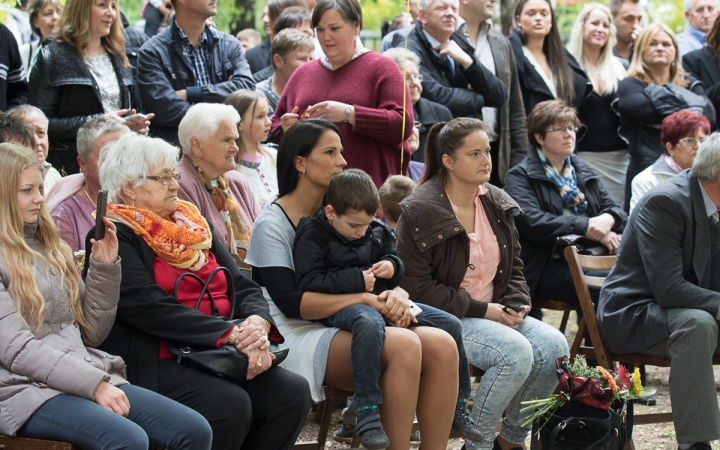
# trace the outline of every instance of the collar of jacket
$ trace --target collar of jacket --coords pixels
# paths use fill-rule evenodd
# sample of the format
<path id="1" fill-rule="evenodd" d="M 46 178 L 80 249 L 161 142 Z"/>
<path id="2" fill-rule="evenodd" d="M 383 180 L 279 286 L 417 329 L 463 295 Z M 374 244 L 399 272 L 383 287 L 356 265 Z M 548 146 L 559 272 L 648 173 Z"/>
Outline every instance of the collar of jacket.
<path id="1" fill-rule="evenodd" d="M 424 125 L 431 125 L 443 121 L 443 119 L 436 115 L 437 110 L 432 107 L 432 102 L 425 98 L 421 97 L 413 106 L 414 117 L 418 120 Z"/>
<path id="2" fill-rule="evenodd" d="M 467 232 L 454 213 L 444 185 L 444 178 L 438 175 L 418 187 L 413 195 L 401 202 L 402 214 L 411 226 L 413 238 L 421 252 L 428 250 L 438 244 L 445 241 L 454 236 L 461 235 L 467 240 Z M 497 210 L 498 218 L 515 207 L 522 213 L 518 203 L 502 190 L 486 182 L 485 186 L 489 191 L 481 198 L 484 208 L 493 207 Z"/>
<path id="3" fill-rule="evenodd" d="M 41 51 L 45 63 L 47 78 L 46 82 L 48 87 L 55 87 L 67 85 L 78 85 L 95 86 L 96 82 L 87 65 L 77 49 L 71 44 L 51 39 L 42 47 Z M 121 87 L 133 86 L 133 82 L 130 69 L 124 66 L 120 57 L 112 53 L 108 52 L 113 67 Z"/>
<path id="4" fill-rule="evenodd" d="M 361 245 L 365 243 L 369 240 L 375 238 L 376 233 L 387 233 L 389 237 L 395 238 L 394 232 L 384 223 L 374 218 L 369 225 L 364 236 L 356 240 L 350 241 L 338 233 L 329 223 L 325 214 L 325 208 L 322 206 L 314 216 L 303 218 L 297 226 L 296 236 L 300 236 L 313 222 L 317 222 L 318 226 L 326 233 L 331 235 L 346 245 L 353 246 Z"/>
<path id="5" fill-rule="evenodd" d="M 35 237 L 38 226 L 38 222 L 37 222 L 29 224 L 24 222 L 23 227 L 24 236 L 26 239 L 34 239 Z"/>
<path id="6" fill-rule="evenodd" d="M 173 20 L 170 27 L 171 38 L 174 44 L 176 44 L 181 48 L 182 43 L 182 39 L 179 32 L 179 27 L 174 19 Z M 218 39 L 213 28 L 206 25 L 204 31 L 205 35 L 206 35 L 209 48 L 212 49 L 217 43 Z"/>
<path id="7" fill-rule="evenodd" d="M 440 58 L 434 48 L 433 48 L 423 32 L 422 23 L 418 20 L 413 31 L 421 45 L 426 49 L 433 59 L 433 63 L 446 66 L 445 61 Z M 450 37 L 449 39 L 455 41 L 463 51 L 472 57 L 474 54 L 474 49 L 456 30 Z"/>
<path id="8" fill-rule="evenodd" d="M 525 167 L 528 177 L 542 181 L 546 181 L 554 185 L 554 182 L 548 178 L 545 172 L 543 164 L 538 155 L 535 147 L 531 145 L 528 150 L 528 156 L 526 160 L 526 167 Z M 582 184 L 586 184 L 588 180 L 599 178 L 599 175 L 591 169 L 589 165 L 574 153 L 570 155 L 572 165 L 575 169 L 578 176 L 578 185 Z"/>

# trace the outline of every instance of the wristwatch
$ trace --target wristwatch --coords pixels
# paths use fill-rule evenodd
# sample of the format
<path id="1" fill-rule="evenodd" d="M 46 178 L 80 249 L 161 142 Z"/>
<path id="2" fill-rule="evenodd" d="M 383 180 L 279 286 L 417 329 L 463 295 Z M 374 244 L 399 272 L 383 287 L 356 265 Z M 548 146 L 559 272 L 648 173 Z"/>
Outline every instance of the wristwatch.
<path id="1" fill-rule="evenodd" d="M 348 123 L 350 115 L 353 107 L 351 106 L 353 105 L 347 105 L 345 109 L 345 113 L 344 122 Z"/>

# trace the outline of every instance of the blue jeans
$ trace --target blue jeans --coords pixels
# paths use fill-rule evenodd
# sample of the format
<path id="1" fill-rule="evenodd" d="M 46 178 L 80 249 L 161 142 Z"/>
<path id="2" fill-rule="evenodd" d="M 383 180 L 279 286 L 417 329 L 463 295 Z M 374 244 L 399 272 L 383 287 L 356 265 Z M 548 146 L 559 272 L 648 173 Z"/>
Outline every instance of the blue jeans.
<path id="1" fill-rule="evenodd" d="M 76 396 L 65 394 L 57 396 L 44 403 L 17 432 L 17 436 L 69 442 L 85 450 L 107 450 L 116 449 L 147 450 L 151 444 L 171 450 L 210 450 L 212 441 L 212 431 L 207 421 L 195 411 L 161 395 L 136 386 L 126 384 L 119 387 L 126 395 L 130 404 L 129 414 L 127 418 L 106 409 L 93 401 Z"/>
<path id="2" fill-rule="evenodd" d="M 524 401 L 547 398 L 553 391 L 558 383 L 555 362 L 558 357 L 570 354 L 566 338 L 556 328 L 530 317 L 526 317 L 524 322 L 516 330 L 488 319 L 468 318 L 462 319 L 464 342 L 470 364 L 485 371 L 475 395 L 472 417 L 484 436 L 483 443 L 466 440 L 468 450 L 492 449 L 498 422 L 505 411 L 500 436 L 508 442 L 522 444 L 531 428 L 531 424 L 521 427 L 524 417 L 519 411 L 522 407 L 520 403 Z"/>
<path id="3" fill-rule="evenodd" d="M 385 320 L 379 312 L 367 305 L 352 305 L 341 310 L 334 315 L 322 321 L 325 325 L 335 327 L 352 333 L 351 349 L 352 373 L 355 394 L 354 399 L 357 404 L 372 404 L 376 405 L 382 403 L 382 392 L 378 383 L 380 376 L 380 355 L 385 336 Z M 459 319 L 445 312 L 423 304 L 417 304 L 423 310 L 416 318 L 418 323 L 413 326 L 429 326 L 442 329 L 452 336 L 457 345 L 459 356 L 459 391 L 458 398 L 469 398 L 471 394 L 471 385 L 468 360 L 466 356 L 462 338 L 462 326 Z"/>

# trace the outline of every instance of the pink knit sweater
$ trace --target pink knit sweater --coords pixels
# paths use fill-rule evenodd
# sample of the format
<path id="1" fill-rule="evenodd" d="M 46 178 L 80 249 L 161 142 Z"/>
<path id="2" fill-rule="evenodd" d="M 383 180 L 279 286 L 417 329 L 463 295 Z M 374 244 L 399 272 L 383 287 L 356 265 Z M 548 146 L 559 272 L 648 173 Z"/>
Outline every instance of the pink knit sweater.
<path id="1" fill-rule="evenodd" d="M 341 131 L 347 168 L 358 168 L 367 172 L 379 187 L 388 176 L 401 173 L 406 174 L 411 154 L 404 149 L 402 168 L 400 164 L 401 156 L 400 144 L 410 135 L 414 120 L 411 101 L 408 93 L 405 128 L 403 133 L 402 121 L 403 103 L 403 91 L 406 87 L 402 74 L 394 62 L 371 50 L 334 71 L 329 70 L 317 60 L 302 65 L 294 73 L 284 89 L 272 121 L 273 130 L 280 127 L 282 115 L 298 106 L 301 115 L 310 105 L 331 100 L 355 106 L 356 126 L 352 127 L 349 123 L 336 123 Z"/>

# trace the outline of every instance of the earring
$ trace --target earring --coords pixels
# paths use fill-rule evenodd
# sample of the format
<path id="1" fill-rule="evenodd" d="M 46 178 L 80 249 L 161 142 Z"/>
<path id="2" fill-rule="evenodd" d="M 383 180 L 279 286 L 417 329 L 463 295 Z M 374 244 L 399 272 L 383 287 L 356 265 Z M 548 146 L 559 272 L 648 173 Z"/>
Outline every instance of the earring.
<path id="1" fill-rule="evenodd" d="M 303 169 L 302 175 L 304 176 L 306 173 L 305 169 L 304 171 Z"/>
<path id="2" fill-rule="evenodd" d="M 135 207 L 135 202 L 136 198 L 134 196 L 132 199 L 132 205 L 130 206 Z"/>

